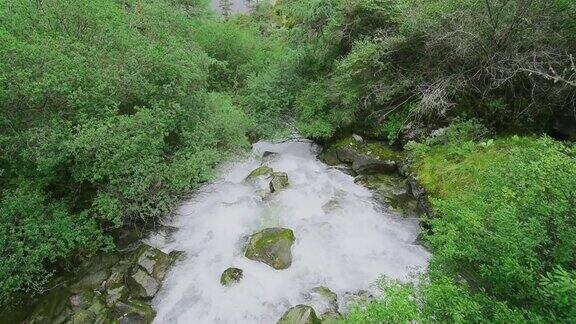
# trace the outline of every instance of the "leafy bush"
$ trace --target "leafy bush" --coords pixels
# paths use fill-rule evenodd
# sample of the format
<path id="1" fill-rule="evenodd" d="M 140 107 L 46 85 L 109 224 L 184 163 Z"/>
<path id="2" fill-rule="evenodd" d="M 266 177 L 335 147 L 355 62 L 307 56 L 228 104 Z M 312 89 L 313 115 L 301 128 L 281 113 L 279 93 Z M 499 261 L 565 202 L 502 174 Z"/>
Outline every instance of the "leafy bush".
<path id="1" fill-rule="evenodd" d="M 2 258 L 0 265 L 0 296 L 3 305 L 10 305 L 17 297 L 44 292 L 56 269 L 65 269 L 72 255 L 92 252 L 98 249 L 110 247 L 111 243 L 105 238 L 94 220 L 85 213 L 72 215 L 68 212 L 65 204 L 52 201 L 47 197 L 33 183 L 22 183 L 18 188 L 4 193 L 4 197 L 0 202 L 0 254 Z"/>
<path id="2" fill-rule="evenodd" d="M 414 283 L 401 283 L 397 281 L 383 280 L 379 283 L 383 294 L 378 298 L 366 304 L 358 304 L 353 307 L 346 321 L 350 323 L 410 323 L 414 322 L 437 323 L 476 323 L 480 322 L 499 323 L 525 323 L 526 320 L 522 312 L 501 302 L 492 299 L 481 293 L 472 293 L 465 284 L 459 284 L 444 276 L 439 276 L 432 278 L 422 279 Z M 540 317 L 530 314 L 531 318 L 536 322 L 540 321 Z"/>
<path id="3" fill-rule="evenodd" d="M 413 146 L 420 183 L 429 191 L 436 217 L 428 221 L 434 231 L 426 238 L 435 252 L 431 267 L 452 274 L 461 274 L 475 288 L 485 290 L 488 295 L 545 316 L 557 318 L 559 322 L 574 320 L 573 313 L 566 310 L 576 307 L 575 300 L 562 292 L 572 285 L 569 273 L 559 269 L 573 269 L 575 258 L 573 252 L 576 247 L 575 199 L 576 185 L 576 163 L 573 149 L 545 137 L 540 139 L 515 137 L 479 142 L 473 140 L 476 136 L 460 135 L 465 130 L 474 132 L 479 128 L 469 123 L 453 127 L 445 133 L 448 142 L 440 141 L 444 145 L 422 144 Z M 544 298 L 541 294 L 546 291 L 551 298 Z M 464 144 L 466 152 L 461 152 Z"/>
<path id="4" fill-rule="evenodd" d="M 53 275 L 66 269 L 76 258 L 111 246 L 109 231 L 125 225 L 151 225 L 170 212 L 177 199 L 211 177 L 213 165 L 231 153 L 248 146 L 247 134 L 254 125 L 248 114 L 239 106 L 236 92 L 281 53 L 280 42 L 264 42 L 253 25 L 218 21 L 207 9 L 205 1 L 129 0 L 51 0 L 47 1 L 0 1 L 0 127 L 0 219 L 0 264 L 0 306 L 7 307 L 21 297 L 27 297 L 43 291 Z"/>

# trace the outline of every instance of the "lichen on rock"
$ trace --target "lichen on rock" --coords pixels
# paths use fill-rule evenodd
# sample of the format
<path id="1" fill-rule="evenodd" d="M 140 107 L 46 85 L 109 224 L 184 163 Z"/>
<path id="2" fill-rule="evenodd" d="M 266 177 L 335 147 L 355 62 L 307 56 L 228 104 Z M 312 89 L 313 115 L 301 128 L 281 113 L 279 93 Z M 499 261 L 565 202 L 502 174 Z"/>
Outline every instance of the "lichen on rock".
<path id="1" fill-rule="evenodd" d="M 272 178 L 269 184 L 270 190 L 273 193 L 278 191 L 288 186 L 289 182 L 287 173 L 283 172 L 273 172 L 272 174 Z"/>
<path id="2" fill-rule="evenodd" d="M 245 255 L 249 259 L 256 261 L 262 262 L 278 270 L 290 267 L 292 260 L 291 248 L 295 240 L 295 238 L 292 230 L 284 228 L 268 228 L 252 235 L 249 240 Z"/>
<path id="3" fill-rule="evenodd" d="M 230 286 L 235 283 L 239 282 L 243 276 L 243 270 L 238 268 L 230 267 L 223 272 L 220 279 L 220 283 L 224 286 Z"/>
<path id="4" fill-rule="evenodd" d="M 271 176 L 273 172 L 273 169 L 267 166 L 263 165 L 253 170 L 246 178 L 246 180 L 251 180 L 259 177 L 266 176 Z"/>

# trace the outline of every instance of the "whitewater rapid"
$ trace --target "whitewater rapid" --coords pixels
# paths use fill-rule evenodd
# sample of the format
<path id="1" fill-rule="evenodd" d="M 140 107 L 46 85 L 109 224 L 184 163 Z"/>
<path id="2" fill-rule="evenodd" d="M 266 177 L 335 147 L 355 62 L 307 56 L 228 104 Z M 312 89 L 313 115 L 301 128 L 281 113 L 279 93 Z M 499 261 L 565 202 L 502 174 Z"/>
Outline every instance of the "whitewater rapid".
<path id="1" fill-rule="evenodd" d="M 174 250 L 185 251 L 185 258 L 177 263 L 167 276 L 162 288 L 152 302 L 157 312 L 155 323 L 275 323 L 287 309 L 298 304 L 311 305 L 320 316 L 328 306 L 320 296 L 309 293 L 314 287 L 325 286 L 337 293 L 341 311 L 346 309 L 346 296 L 361 290 L 377 293 L 374 283 L 381 275 L 407 281 L 411 274 L 425 269 L 430 255 L 425 249 L 415 243 L 419 228 L 417 219 L 407 219 L 390 213 L 383 208 L 368 189 L 354 183 L 354 178 L 317 160 L 318 147 L 308 142 L 296 141 L 277 144 L 266 142 L 254 143 L 252 155 L 241 161 L 224 165 L 217 172 L 217 179 L 202 186 L 193 197 L 181 205 L 170 224 L 178 229 L 170 236 L 154 235 L 147 242 L 167 252 Z M 292 251 L 292 264 L 287 270 L 276 270 L 265 264 L 244 258 L 244 245 L 248 236 L 268 227 L 281 227 L 293 229 L 296 238 Z M 290 186 L 270 195 L 267 180 L 262 179 L 254 183 L 244 181 L 247 175 L 262 163 L 288 174 Z M 223 287 L 220 283 L 221 272 L 230 267 L 243 269 L 243 277 L 240 282 L 229 287 Z M 262 161 L 262 154 L 265 150 L 279 153 L 269 157 Z"/>

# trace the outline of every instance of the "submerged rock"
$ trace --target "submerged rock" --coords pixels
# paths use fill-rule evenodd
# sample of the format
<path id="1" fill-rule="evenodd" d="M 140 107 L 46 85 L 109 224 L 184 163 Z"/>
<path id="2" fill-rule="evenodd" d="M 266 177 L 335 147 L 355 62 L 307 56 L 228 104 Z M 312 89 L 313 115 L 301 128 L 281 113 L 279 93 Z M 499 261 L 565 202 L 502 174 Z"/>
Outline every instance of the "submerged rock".
<path id="1" fill-rule="evenodd" d="M 320 321 L 317 316 L 313 308 L 309 306 L 305 305 L 297 305 L 287 310 L 276 324 L 320 324 Z"/>
<path id="2" fill-rule="evenodd" d="M 250 180 L 254 179 L 258 177 L 267 176 L 271 176 L 273 172 L 273 169 L 267 166 L 260 166 L 254 170 L 247 176 L 246 180 Z"/>
<path id="3" fill-rule="evenodd" d="M 183 261 L 186 256 L 185 252 L 183 251 L 174 250 L 170 252 L 169 252 L 168 256 L 170 257 L 172 263 L 176 262 L 177 261 Z"/>
<path id="4" fill-rule="evenodd" d="M 245 256 L 249 259 L 262 262 L 278 270 L 287 268 L 291 265 L 292 259 L 291 248 L 294 242 L 295 238 L 292 230 L 283 228 L 268 228 L 254 234 L 250 238 L 245 254 Z"/>
<path id="5" fill-rule="evenodd" d="M 272 178 L 269 184 L 270 188 L 270 191 L 273 193 L 282 189 L 288 186 L 289 184 L 288 175 L 284 172 L 273 172 L 272 174 Z"/>
<path id="6" fill-rule="evenodd" d="M 231 267 L 231 268 L 226 269 L 222 274 L 220 279 L 220 283 L 224 286 L 229 286 L 240 281 L 243 276 L 243 270 L 236 268 Z"/>
<path id="7" fill-rule="evenodd" d="M 262 161 L 265 162 L 272 160 L 276 157 L 277 157 L 279 153 L 270 151 L 265 151 L 262 156 Z"/>
<path id="8" fill-rule="evenodd" d="M 338 309 L 337 294 L 332 291 L 328 288 L 324 286 L 320 286 L 312 289 L 312 292 L 317 294 L 321 296 L 326 302 L 329 306 L 329 309 L 336 312 Z"/>

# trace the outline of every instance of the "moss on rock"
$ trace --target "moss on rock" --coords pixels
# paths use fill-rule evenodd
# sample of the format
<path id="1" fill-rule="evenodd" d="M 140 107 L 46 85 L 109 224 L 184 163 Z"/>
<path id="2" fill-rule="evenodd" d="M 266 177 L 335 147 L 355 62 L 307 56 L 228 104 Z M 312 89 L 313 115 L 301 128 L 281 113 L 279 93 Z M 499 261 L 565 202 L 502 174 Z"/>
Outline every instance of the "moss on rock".
<path id="1" fill-rule="evenodd" d="M 317 316 L 313 308 L 309 306 L 305 305 L 297 305 L 287 310 L 277 323 L 278 324 L 320 324 L 320 321 Z"/>
<path id="2" fill-rule="evenodd" d="M 250 180 L 254 179 L 258 177 L 267 176 L 271 176 L 273 172 L 273 169 L 267 166 L 265 166 L 263 165 L 253 170 L 246 178 L 246 180 Z"/>
<path id="3" fill-rule="evenodd" d="M 288 268 L 291 264 L 292 260 L 291 248 L 295 240 L 295 238 L 292 230 L 283 228 L 268 228 L 254 234 L 250 237 L 245 254 L 246 257 L 252 260 L 263 262 L 272 267 L 279 270 Z"/>
<path id="4" fill-rule="evenodd" d="M 288 186 L 289 184 L 288 175 L 284 172 L 273 172 L 272 174 L 272 178 L 269 184 L 270 190 L 273 193 L 278 191 Z"/>
<path id="5" fill-rule="evenodd" d="M 222 274 L 220 279 L 220 283 L 224 286 L 229 286 L 240 281 L 243 276 L 243 270 L 238 268 L 234 268 L 233 267 L 226 269 Z"/>

